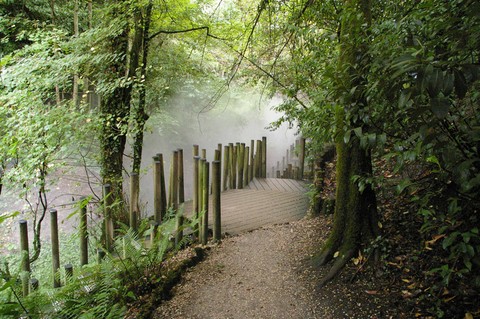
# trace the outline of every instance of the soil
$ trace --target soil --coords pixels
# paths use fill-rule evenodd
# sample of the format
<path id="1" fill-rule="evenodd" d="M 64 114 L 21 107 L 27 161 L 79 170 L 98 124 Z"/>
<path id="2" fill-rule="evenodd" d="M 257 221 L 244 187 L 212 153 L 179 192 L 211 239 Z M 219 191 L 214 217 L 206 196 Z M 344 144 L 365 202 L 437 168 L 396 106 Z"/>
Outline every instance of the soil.
<path id="1" fill-rule="evenodd" d="M 333 281 L 322 288 L 317 287 L 320 278 L 328 271 L 328 267 L 317 269 L 313 268 L 311 260 L 328 234 L 332 223 L 331 217 L 319 217 L 311 219 L 305 219 L 292 223 L 271 226 L 237 236 L 224 239 L 221 243 L 211 247 L 205 260 L 185 273 L 180 283 L 173 290 L 171 299 L 161 304 L 154 314 L 153 318 L 285 318 L 301 318 L 398 318 L 405 317 L 390 293 L 388 280 L 368 272 L 369 267 L 363 267 L 363 263 L 352 263 Z"/>

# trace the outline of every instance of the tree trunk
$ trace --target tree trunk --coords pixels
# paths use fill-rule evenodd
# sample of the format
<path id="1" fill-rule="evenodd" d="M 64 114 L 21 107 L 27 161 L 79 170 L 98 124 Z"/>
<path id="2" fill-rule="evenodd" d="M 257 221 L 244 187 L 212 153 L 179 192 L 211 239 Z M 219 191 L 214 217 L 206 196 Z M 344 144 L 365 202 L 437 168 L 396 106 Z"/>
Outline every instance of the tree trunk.
<path id="1" fill-rule="evenodd" d="M 360 89 L 364 87 L 366 80 L 363 76 L 368 70 L 367 48 L 368 30 L 371 21 L 370 0 L 348 0 L 345 6 L 341 29 L 339 65 L 337 88 L 340 100 L 344 102 L 344 107 L 338 109 L 336 116 L 336 125 L 338 133 L 336 140 L 337 159 L 336 174 L 336 202 L 333 229 L 315 263 L 322 266 L 335 258 L 335 260 L 329 272 L 320 282 L 320 286 L 324 285 L 338 274 L 348 261 L 357 254 L 361 244 L 378 235 L 376 199 L 374 191 L 368 184 L 362 193 L 358 187 L 358 182 L 353 180 L 353 176 L 368 176 L 372 174 L 372 168 L 370 150 L 361 148 L 359 138 L 354 134 L 350 134 L 354 137 L 345 142 L 343 133 L 345 126 L 349 129 L 361 126 L 365 132 L 367 127 L 361 122 L 346 121 L 347 111 L 351 113 L 357 112 L 366 106 L 365 92 Z"/>
<path id="2" fill-rule="evenodd" d="M 112 93 L 103 98 L 100 109 L 103 121 L 102 130 L 102 163 L 101 161 L 103 183 L 111 185 L 113 201 L 119 200 L 121 205 L 118 205 L 114 213 L 116 218 L 125 223 L 128 223 L 128 217 L 124 208 L 123 200 L 123 156 L 127 138 L 126 138 L 131 111 L 131 103 L 133 84 L 124 86 L 120 86 L 114 89 Z M 131 41 L 131 46 L 129 50 L 129 37 L 130 31 L 126 26 L 123 33 L 117 36 L 111 40 L 110 46 L 113 51 L 126 58 L 120 59 L 113 63 L 111 70 L 116 73 L 111 77 L 129 79 L 134 76 L 139 65 L 140 54 L 143 37 L 143 32 L 141 22 L 141 10 L 125 1 L 125 4 L 129 10 L 133 10 L 133 19 L 135 27 Z M 123 12 L 115 12 L 112 14 L 123 14 Z"/>
<path id="3" fill-rule="evenodd" d="M 143 29 L 142 44 L 143 48 L 142 63 L 140 73 L 140 78 L 142 82 L 139 89 L 139 101 L 137 109 L 135 110 L 134 121 L 135 132 L 133 149 L 134 153 L 133 160 L 133 172 L 139 173 L 141 165 L 143 145 L 144 128 L 148 117 L 145 110 L 146 102 L 146 75 L 148 58 L 149 40 L 149 34 L 152 10 L 153 5 L 151 0 L 146 8 L 145 17 L 143 20 Z"/>
<path id="4" fill-rule="evenodd" d="M 129 86 L 118 86 L 113 91 L 102 98 L 100 108 L 100 113 L 102 121 L 101 142 L 101 172 L 103 183 L 111 185 L 111 202 L 120 201 L 120 205 L 116 205 L 113 218 L 126 223 L 128 222 L 123 203 L 123 161 L 130 108 L 131 92 L 132 88 L 130 84 Z M 124 32 L 111 39 L 110 47 L 112 51 L 125 56 L 128 51 L 128 31 L 126 28 Z M 111 78 L 120 78 L 128 76 L 128 69 L 126 57 L 114 62 L 110 68 L 114 73 Z"/>
<path id="5" fill-rule="evenodd" d="M 79 92 L 79 77 L 77 73 L 76 72 L 73 76 L 73 80 L 72 99 L 74 106 L 78 106 L 79 102 L 79 96 L 78 98 Z M 78 0 L 74 0 L 74 17 L 73 21 L 74 31 L 74 36 L 77 37 L 79 36 L 79 27 L 78 4 Z"/>

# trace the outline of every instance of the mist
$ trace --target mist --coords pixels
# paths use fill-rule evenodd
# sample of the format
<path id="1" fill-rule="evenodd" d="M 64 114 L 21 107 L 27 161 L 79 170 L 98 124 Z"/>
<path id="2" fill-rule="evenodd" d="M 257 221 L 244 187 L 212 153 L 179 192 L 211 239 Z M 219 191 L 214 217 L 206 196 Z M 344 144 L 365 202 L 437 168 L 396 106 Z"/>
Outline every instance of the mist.
<path id="1" fill-rule="evenodd" d="M 211 162 L 219 142 L 223 145 L 240 142 L 250 146 L 250 141 L 267 137 L 267 173 L 282 159 L 290 145 L 294 144 L 296 129 L 288 129 L 288 123 L 273 131 L 266 128 L 282 115 L 271 109 L 283 101 L 280 97 L 267 98 L 255 90 L 237 89 L 233 92 L 227 92 L 207 111 L 204 106 L 209 104 L 209 99 L 198 100 L 199 94 L 190 94 L 186 92 L 169 98 L 162 109 L 154 112 L 146 124 L 140 179 L 140 204 L 142 218 L 153 215 L 153 190 L 152 157 L 158 153 L 163 153 L 167 192 L 170 160 L 174 150 L 183 149 L 184 157 L 185 194 L 186 201 L 192 197 L 193 165 L 193 145 L 199 145 L 199 149 L 207 149 L 207 160 Z M 47 196 L 50 208 L 58 208 L 60 228 L 64 233 L 72 233 L 78 226 L 77 216 L 69 217 L 77 208 L 76 202 L 82 196 L 90 196 L 93 191 L 101 198 L 101 182 L 97 165 L 89 166 L 90 177 L 85 174 L 86 168 L 80 163 L 70 163 L 66 168 L 50 173 L 49 178 L 51 182 Z M 18 211 L 22 212 L 18 218 L 31 219 L 28 206 L 24 199 L 18 195 L 22 187 L 4 188 L 0 202 L 0 213 Z M 17 218 L 6 221 L 3 225 L 4 237 L 0 236 L 0 248 L 7 243 L 18 242 Z M 125 161 L 125 171 L 131 171 L 131 147 L 127 147 Z M 42 241 L 49 241 L 49 222 L 43 222 Z M 129 180 L 128 174 L 125 174 L 124 189 L 128 199 Z M 32 225 L 29 225 L 29 235 L 32 239 Z M 95 211 L 94 205 L 89 205 L 89 211 Z M 203 96 L 209 96 L 204 92 Z"/>
<path id="2" fill-rule="evenodd" d="M 175 96 L 169 100 L 169 108 L 156 113 L 147 121 L 142 156 L 142 165 L 140 177 L 140 199 L 142 215 L 148 216 L 153 214 L 153 190 L 152 157 L 159 153 L 163 154 L 167 188 L 170 162 L 173 151 L 183 149 L 184 158 L 185 196 L 186 200 L 191 199 L 192 195 L 193 167 L 193 145 L 199 145 L 199 149 L 207 149 L 207 161 L 213 161 L 214 152 L 220 142 L 223 146 L 229 143 L 244 143 L 250 147 L 250 140 L 257 140 L 267 136 L 267 172 L 271 172 L 271 168 L 277 165 L 277 161 L 281 161 L 290 145 L 294 143 L 296 130 L 289 128 L 286 123 L 274 131 L 268 129 L 271 123 L 277 120 L 282 116 L 272 109 L 283 101 L 280 97 L 267 98 L 254 90 L 236 91 L 233 93 L 226 93 L 215 104 L 213 108 L 205 110 L 206 101 L 199 102 L 189 95 Z M 128 178 L 124 188 L 128 189 Z M 131 169 L 131 162 L 125 165 Z"/>

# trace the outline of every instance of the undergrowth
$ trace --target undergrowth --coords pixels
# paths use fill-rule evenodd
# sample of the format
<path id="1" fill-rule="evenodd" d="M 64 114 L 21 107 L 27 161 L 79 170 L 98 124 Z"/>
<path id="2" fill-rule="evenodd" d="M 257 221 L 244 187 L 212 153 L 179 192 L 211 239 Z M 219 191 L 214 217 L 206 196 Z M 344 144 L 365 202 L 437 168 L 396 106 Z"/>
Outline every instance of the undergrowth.
<path id="1" fill-rule="evenodd" d="M 121 318 L 125 316 L 129 307 L 144 296 L 164 289 L 177 274 L 175 269 L 166 269 L 164 261 L 166 257 L 175 253 L 178 247 L 187 246 L 190 239 L 187 235 L 176 246 L 172 241 L 175 230 L 175 213 L 170 212 L 165 220 L 157 230 L 154 240 L 145 240 L 154 234 L 153 229 L 148 220 L 144 220 L 137 231 L 124 227 L 117 232 L 121 234 L 115 240 L 114 249 L 97 262 L 91 262 L 81 268 L 75 263 L 73 277 L 66 276 L 65 271 L 61 269 L 62 288 L 49 288 L 52 281 L 51 266 L 51 259 L 41 257 L 34 267 L 34 276 L 38 277 L 41 284 L 39 289 L 30 292 L 28 296 L 22 296 L 21 272 L 17 270 L 18 264 L 14 258 L 3 258 L 3 262 L 0 266 L 0 318 L 58 318 L 62 319 L 85 318 Z M 76 244 L 76 239 L 74 235 L 69 241 L 62 241 L 62 252 L 68 252 L 62 259 L 67 261 L 70 257 L 78 259 L 78 250 Z M 148 316 L 151 309 L 137 311 L 135 318 L 143 318 Z M 197 220 L 191 220 L 182 228 L 192 228 L 197 224 Z M 49 255 L 48 248 L 44 248 L 43 255 Z M 93 254 L 90 260 L 94 260 Z"/>

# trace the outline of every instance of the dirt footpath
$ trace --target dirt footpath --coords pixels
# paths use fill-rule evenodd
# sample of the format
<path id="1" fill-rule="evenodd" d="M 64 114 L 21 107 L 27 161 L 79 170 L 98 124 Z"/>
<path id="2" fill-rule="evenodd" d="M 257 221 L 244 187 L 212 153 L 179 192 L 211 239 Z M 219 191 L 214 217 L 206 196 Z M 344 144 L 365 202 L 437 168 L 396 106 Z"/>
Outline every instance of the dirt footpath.
<path id="1" fill-rule="evenodd" d="M 309 288 L 305 287 L 300 279 L 302 275 L 295 266 L 295 261 L 302 257 L 302 253 L 292 257 L 293 247 L 299 244 L 300 237 L 294 233 L 294 227 L 287 225 L 281 225 L 262 229 L 227 239 L 220 245 L 214 248 L 205 261 L 194 268 L 184 276 L 182 283 L 174 291 L 175 297 L 158 309 L 156 318 L 294 318 L 310 318 L 314 316 L 315 308 Z"/>
<path id="2" fill-rule="evenodd" d="M 355 285 L 347 288 L 342 277 L 323 289 L 315 289 L 321 272 L 311 268 L 309 260 L 328 232 L 331 221 L 321 218 L 313 220 L 303 220 L 296 222 L 268 227 L 224 240 L 220 245 L 213 247 L 204 261 L 187 272 L 180 283 L 173 291 L 173 298 L 165 302 L 157 309 L 153 318 L 199 318 L 203 319 L 228 318 L 283 318 L 287 319 L 324 318 L 388 318 L 379 305 L 382 301 L 358 289 L 374 289 L 374 287 L 359 287 Z"/>

